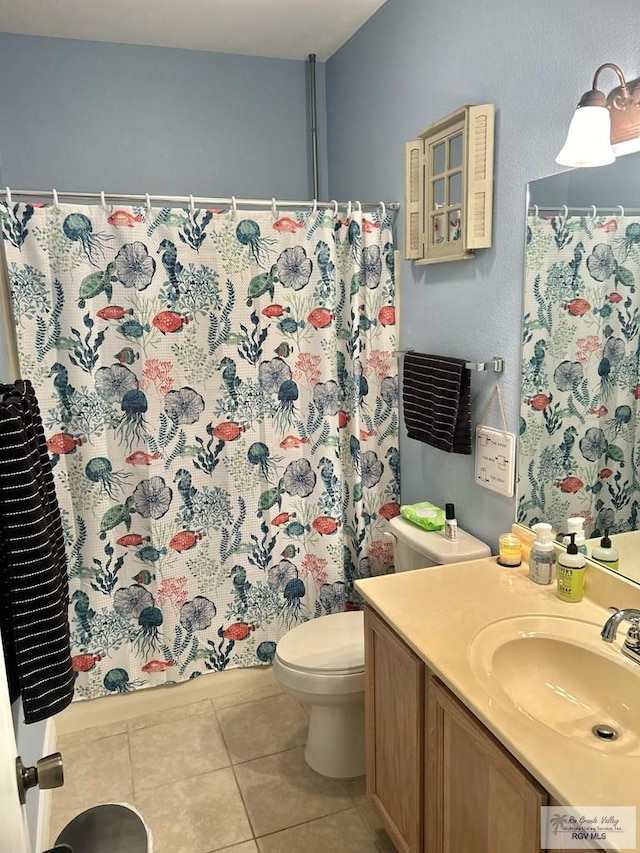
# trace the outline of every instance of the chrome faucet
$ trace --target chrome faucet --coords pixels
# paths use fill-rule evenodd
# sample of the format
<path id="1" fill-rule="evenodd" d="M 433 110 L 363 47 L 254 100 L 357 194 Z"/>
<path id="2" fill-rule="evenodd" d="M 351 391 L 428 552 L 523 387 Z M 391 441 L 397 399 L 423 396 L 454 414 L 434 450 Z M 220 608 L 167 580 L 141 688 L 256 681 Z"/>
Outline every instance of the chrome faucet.
<path id="1" fill-rule="evenodd" d="M 601 631 L 601 637 L 604 642 L 611 643 L 615 640 L 618 627 L 623 621 L 627 620 L 631 623 L 621 650 L 623 654 L 635 662 L 640 664 L 640 610 L 633 608 L 627 608 L 620 610 L 610 608 L 616 611 L 608 618 Z"/>

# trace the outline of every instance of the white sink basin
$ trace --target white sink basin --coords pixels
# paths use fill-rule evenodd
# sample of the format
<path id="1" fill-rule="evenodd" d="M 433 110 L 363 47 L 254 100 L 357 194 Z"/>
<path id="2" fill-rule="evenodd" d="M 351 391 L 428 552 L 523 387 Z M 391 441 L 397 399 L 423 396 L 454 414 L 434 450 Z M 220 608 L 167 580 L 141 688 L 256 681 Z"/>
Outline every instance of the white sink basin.
<path id="1" fill-rule="evenodd" d="M 624 659 L 617 644 L 605 644 L 600 637 L 601 625 L 568 618 L 545 616 L 520 616 L 493 622 L 476 634 L 470 645 L 470 666 L 495 702 L 584 745 L 603 751 L 640 755 L 640 665 Z M 616 740 L 601 740 L 592 731 L 592 727 L 603 724 L 612 727 L 619 734 Z"/>

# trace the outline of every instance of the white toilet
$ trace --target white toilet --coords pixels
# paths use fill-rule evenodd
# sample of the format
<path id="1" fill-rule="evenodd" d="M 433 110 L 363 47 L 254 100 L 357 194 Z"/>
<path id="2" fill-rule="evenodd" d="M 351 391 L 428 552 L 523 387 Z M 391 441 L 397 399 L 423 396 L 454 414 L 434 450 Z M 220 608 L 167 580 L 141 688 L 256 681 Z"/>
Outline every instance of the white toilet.
<path id="1" fill-rule="evenodd" d="M 307 764 L 321 775 L 333 778 L 347 779 L 363 775 L 365 771 L 364 744 L 364 642 L 363 613 L 358 610 L 320 617 L 295 627 L 279 641 L 273 663 L 273 672 L 283 690 L 310 707 L 310 720 L 305 753 Z M 490 556 L 490 549 L 486 544 L 458 528 L 458 538 L 454 541 L 447 540 L 442 533 L 425 531 L 398 516 L 389 522 L 387 535 L 393 539 L 395 568 L 396 572 L 470 560 Z"/>

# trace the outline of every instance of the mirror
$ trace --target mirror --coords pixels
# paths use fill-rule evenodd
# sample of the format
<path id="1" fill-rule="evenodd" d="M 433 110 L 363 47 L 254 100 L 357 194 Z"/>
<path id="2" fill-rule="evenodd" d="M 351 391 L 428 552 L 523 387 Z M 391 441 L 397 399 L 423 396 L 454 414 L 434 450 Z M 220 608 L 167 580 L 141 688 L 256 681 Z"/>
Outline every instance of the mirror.
<path id="1" fill-rule="evenodd" d="M 640 153 L 624 156 L 604 168 L 571 170 L 529 183 L 525 259 L 517 520 L 527 526 L 546 520 L 558 531 L 565 531 L 568 515 L 582 515 L 586 537 L 600 538 L 606 529 L 615 534 L 640 529 Z"/>

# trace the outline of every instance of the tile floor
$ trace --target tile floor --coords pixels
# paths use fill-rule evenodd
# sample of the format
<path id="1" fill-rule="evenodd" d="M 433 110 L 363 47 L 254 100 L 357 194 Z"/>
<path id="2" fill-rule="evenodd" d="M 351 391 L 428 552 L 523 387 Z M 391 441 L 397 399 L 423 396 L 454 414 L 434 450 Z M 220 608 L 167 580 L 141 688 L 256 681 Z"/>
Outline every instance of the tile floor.
<path id="1" fill-rule="evenodd" d="M 212 674 L 186 683 L 72 705 L 56 718 L 58 746 L 64 758 L 65 786 L 52 794 L 51 845 L 60 831 L 80 811 L 102 802 L 123 802 L 136 806 L 153 834 L 153 853 L 327 853 L 393 853 L 394 848 L 366 798 L 363 778 L 341 782 L 324 778 L 309 769 L 302 756 L 308 718 L 302 705 L 281 691 L 267 667 Z"/>

